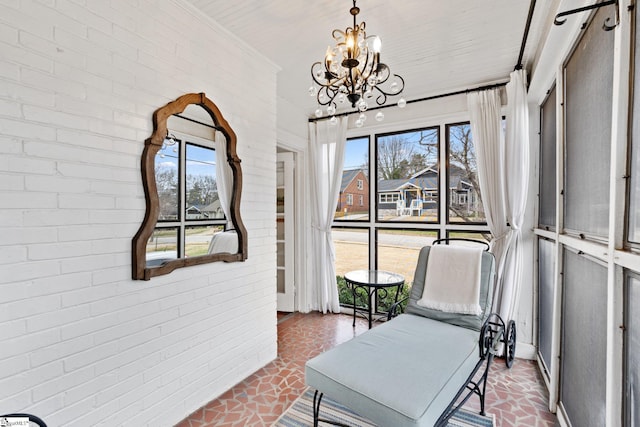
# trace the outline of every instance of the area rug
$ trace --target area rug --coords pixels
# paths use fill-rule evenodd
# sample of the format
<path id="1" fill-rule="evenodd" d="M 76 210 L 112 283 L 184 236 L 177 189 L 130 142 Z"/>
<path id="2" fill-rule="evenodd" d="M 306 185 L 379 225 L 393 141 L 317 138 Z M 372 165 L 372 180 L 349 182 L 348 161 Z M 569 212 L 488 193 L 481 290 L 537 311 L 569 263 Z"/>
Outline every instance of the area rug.
<path id="1" fill-rule="evenodd" d="M 307 389 L 273 425 L 275 427 L 308 427 L 313 425 L 313 391 Z M 321 417 L 327 419 L 354 427 L 377 427 L 372 422 L 356 414 L 346 407 L 326 397 L 323 397 L 321 409 Z M 447 424 L 448 427 L 494 427 L 494 419 L 493 415 L 481 416 L 478 414 L 461 409 L 457 411 Z M 321 423 L 322 427 L 329 424 Z"/>

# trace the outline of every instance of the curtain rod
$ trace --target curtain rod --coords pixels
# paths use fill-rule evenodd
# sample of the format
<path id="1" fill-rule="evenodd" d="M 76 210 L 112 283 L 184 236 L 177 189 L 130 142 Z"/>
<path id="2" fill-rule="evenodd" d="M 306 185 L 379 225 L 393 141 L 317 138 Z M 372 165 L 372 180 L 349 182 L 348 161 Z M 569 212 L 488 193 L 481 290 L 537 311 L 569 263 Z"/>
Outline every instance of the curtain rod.
<path id="1" fill-rule="evenodd" d="M 220 127 L 216 126 L 193 119 L 182 115 L 178 113 L 174 113 L 176 114 L 172 114 L 172 116 L 178 117 L 178 118 L 192 122 L 198 124 L 208 127 L 215 130 L 220 130 L 218 131 L 224 130 Z"/>
<path id="2" fill-rule="evenodd" d="M 530 29 L 536 2 L 536 0 L 531 0 L 523 37 L 521 44 L 518 60 L 514 70 L 519 70 L 523 68 L 522 62 L 525 49 Z"/>
<path id="3" fill-rule="evenodd" d="M 504 86 L 508 83 L 504 82 L 498 83 L 460 90 L 447 93 L 430 96 L 406 101 L 407 104 L 432 100 L 456 95 L 485 90 L 492 89 Z M 353 111 L 340 113 L 332 116 L 313 118 L 308 119 L 309 122 L 315 122 L 324 120 L 328 120 L 332 117 L 341 117 L 359 113 L 358 109 Z M 373 111 L 381 109 L 396 107 L 396 104 L 390 104 L 371 108 L 366 111 Z"/>

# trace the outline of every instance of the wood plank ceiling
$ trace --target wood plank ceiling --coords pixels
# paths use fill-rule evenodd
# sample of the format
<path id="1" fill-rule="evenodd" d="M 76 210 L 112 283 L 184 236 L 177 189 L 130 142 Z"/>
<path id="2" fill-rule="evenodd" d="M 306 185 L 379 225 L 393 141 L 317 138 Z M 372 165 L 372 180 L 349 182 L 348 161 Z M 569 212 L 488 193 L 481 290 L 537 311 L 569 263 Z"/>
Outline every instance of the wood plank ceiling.
<path id="1" fill-rule="evenodd" d="M 517 63 L 530 5 L 530 0 L 361 0 L 356 4 L 361 10 L 357 22 L 365 21 L 368 35 L 378 35 L 382 40 L 382 61 L 388 64 L 392 72 L 399 74 L 405 79 L 404 97 L 409 100 L 505 81 Z M 300 1 L 284 0 L 188 0 L 193 5 L 226 28 L 281 68 L 278 77 L 278 95 L 311 116 L 316 107 L 315 99 L 309 96 L 308 89 L 311 84 L 310 69 L 312 63 L 321 60 L 328 45 L 333 44 L 332 29 L 343 29 L 352 25 L 351 0 Z M 530 67 L 536 56 L 539 41 L 550 25 L 549 11 L 554 9 L 551 0 L 537 1 L 523 59 L 524 68 Z"/>

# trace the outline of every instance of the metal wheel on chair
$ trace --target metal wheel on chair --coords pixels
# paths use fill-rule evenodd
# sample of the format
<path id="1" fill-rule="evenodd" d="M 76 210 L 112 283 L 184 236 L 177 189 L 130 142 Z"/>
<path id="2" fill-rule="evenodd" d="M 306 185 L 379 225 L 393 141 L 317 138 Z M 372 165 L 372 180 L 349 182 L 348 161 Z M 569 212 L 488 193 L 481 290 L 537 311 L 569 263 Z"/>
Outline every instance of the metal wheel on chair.
<path id="1" fill-rule="evenodd" d="M 516 351 L 516 326 L 514 321 L 510 320 L 507 325 L 505 345 L 505 362 L 507 367 L 510 368 L 512 367 L 514 362 Z"/>

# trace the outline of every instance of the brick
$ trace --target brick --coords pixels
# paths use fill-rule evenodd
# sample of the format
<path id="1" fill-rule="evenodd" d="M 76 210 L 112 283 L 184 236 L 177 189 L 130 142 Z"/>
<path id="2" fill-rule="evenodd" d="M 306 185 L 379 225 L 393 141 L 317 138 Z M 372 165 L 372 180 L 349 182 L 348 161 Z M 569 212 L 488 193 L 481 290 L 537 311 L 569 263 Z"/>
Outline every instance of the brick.
<path id="1" fill-rule="evenodd" d="M 82 194 L 61 194 L 58 196 L 59 208 L 64 209 L 83 209 L 89 206 L 99 209 L 105 209 L 114 208 L 115 204 L 115 201 L 113 197 Z"/>
<path id="2" fill-rule="evenodd" d="M 118 353 L 118 347 L 116 342 L 92 347 L 84 351 L 75 353 L 64 359 L 64 366 L 65 372 L 67 372 L 100 362 L 101 360 L 106 359 Z"/>
<path id="3" fill-rule="evenodd" d="M 75 129 L 85 130 L 88 129 L 88 124 L 86 118 L 77 115 L 34 106 L 30 106 L 24 105 L 23 110 L 24 118 L 29 121 L 44 123 L 58 127 L 65 127 Z"/>
<path id="4" fill-rule="evenodd" d="M 72 51 L 64 49 L 49 39 L 45 39 L 24 31 L 20 31 L 19 36 L 19 42 L 24 48 L 51 59 L 56 63 L 62 63 L 74 66 L 82 69 L 85 65 L 85 57 L 82 55 Z"/>
<path id="5" fill-rule="evenodd" d="M 6 340 L 24 335 L 26 332 L 26 320 L 22 319 L 12 321 L 0 323 L 0 336 L 2 336 L 4 341 Z M 3 355 L 0 359 L 4 358 Z M 0 369 L 0 373 L 2 372 Z"/>
<path id="6" fill-rule="evenodd" d="M 40 71 L 23 68 L 21 72 L 21 79 L 23 83 L 40 88 L 47 87 L 54 88 L 55 93 L 60 93 L 78 98 L 85 98 L 86 93 L 85 86 L 72 80 L 74 76 L 69 76 L 64 80 L 52 74 L 46 73 Z"/>
<path id="7" fill-rule="evenodd" d="M 91 246 L 90 242 L 59 242 L 52 244 L 36 244 L 28 246 L 28 259 L 33 260 L 42 260 L 61 259 L 81 256 L 87 254 L 90 250 Z"/>
<path id="8" fill-rule="evenodd" d="M 90 191 L 90 183 L 85 180 L 55 176 L 30 175 L 25 177 L 25 182 L 24 187 L 27 191 L 42 192 L 80 193 L 85 193 Z"/>
<path id="9" fill-rule="evenodd" d="M 20 104 L 13 102 L 5 100 L 0 99 L 0 116 L 13 117 L 21 117 L 22 113 Z"/>
<path id="10" fill-rule="evenodd" d="M 30 103 L 36 105 L 53 106 L 55 97 L 52 88 L 35 88 L 22 85 L 15 82 L 0 79 L 0 96 L 12 99 L 12 100 Z"/>
<path id="11" fill-rule="evenodd" d="M 24 225 L 27 227 L 34 227 L 38 226 L 43 227 L 77 225 L 86 225 L 89 221 L 89 215 L 87 211 L 77 210 L 71 216 L 67 210 L 49 209 L 40 209 L 36 210 L 28 210 L 23 213 L 24 221 Z M 41 242 L 46 244 L 46 240 Z"/>
<path id="12" fill-rule="evenodd" d="M 0 360 L 0 379 L 26 371 L 29 367 L 29 360 L 27 355 L 20 355 L 8 359 Z"/>
<path id="13" fill-rule="evenodd" d="M 49 141 L 55 139 L 55 131 L 52 127 L 10 119 L 0 118 L 0 133 L 6 135 L 15 136 L 33 139 L 47 140 Z"/>
<path id="14" fill-rule="evenodd" d="M 32 366 L 35 367 L 51 363 L 62 363 L 69 357 L 92 348 L 93 343 L 89 336 L 85 336 L 74 339 L 59 342 L 48 346 L 33 350 L 30 354 L 30 358 Z"/>
<path id="15" fill-rule="evenodd" d="M 60 261 L 60 269 L 61 273 L 65 274 L 79 272 L 90 272 L 105 266 L 113 265 L 114 254 L 102 254 L 98 255 L 69 258 L 71 259 L 64 259 Z"/>
<path id="16" fill-rule="evenodd" d="M 8 245 L 56 242 L 57 240 L 57 231 L 54 229 L 46 227 L 36 227 L 14 228 L 4 228 L 0 227 L 0 235 L 2 235 L 2 245 Z M 4 196 L 0 192 L 0 198 Z"/>
<path id="17" fill-rule="evenodd" d="M 83 241 L 106 238 L 110 238 L 114 237 L 115 230 L 110 225 L 79 225 L 75 226 L 60 226 L 58 229 L 58 240 L 62 242 L 71 241 Z"/>
<path id="18" fill-rule="evenodd" d="M 25 186 L 24 181 L 25 183 L 25 179 L 23 176 L 12 174 L 0 174 L 0 190 L 20 191 L 24 190 Z"/>
<path id="19" fill-rule="evenodd" d="M 53 26 L 51 22 L 45 21 L 41 21 L 38 19 L 31 16 L 29 11 L 23 10 L 19 10 L 2 5 L 0 5 L 0 22 L 3 22 L 10 26 L 15 26 L 22 29 L 27 30 L 42 37 L 49 38 L 53 35 Z"/>
<path id="20" fill-rule="evenodd" d="M 27 354 L 32 351 L 38 348 L 45 347 L 60 341 L 60 335 L 58 330 L 48 330 L 32 334 L 25 334 L 19 337 L 3 341 L 3 346 L 0 355 L 0 359 L 23 354 Z"/>
<path id="21" fill-rule="evenodd" d="M 87 368 L 76 370 L 65 374 L 46 382 L 40 384 L 33 388 L 33 401 L 38 402 L 60 393 L 63 390 L 72 389 L 94 379 L 93 368 Z"/>
<path id="22" fill-rule="evenodd" d="M 0 136 L 0 153 L 5 154 L 18 154 L 22 153 L 23 144 L 20 139 L 2 136 Z"/>
<path id="23" fill-rule="evenodd" d="M 0 191 L 0 197 L 4 208 L 41 208 L 45 209 L 50 208 L 55 208 L 57 205 L 57 197 L 55 194 L 47 193 L 33 193 L 14 191 Z"/>

